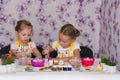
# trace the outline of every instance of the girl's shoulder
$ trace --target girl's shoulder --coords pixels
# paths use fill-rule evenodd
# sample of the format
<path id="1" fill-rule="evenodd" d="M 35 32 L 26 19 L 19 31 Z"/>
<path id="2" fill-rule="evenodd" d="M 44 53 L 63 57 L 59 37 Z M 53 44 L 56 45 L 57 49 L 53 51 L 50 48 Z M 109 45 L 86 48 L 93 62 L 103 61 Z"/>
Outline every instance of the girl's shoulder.
<path id="1" fill-rule="evenodd" d="M 36 46 L 35 42 L 31 41 L 28 43 L 33 46 Z"/>
<path id="2" fill-rule="evenodd" d="M 78 41 L 74 41 L 75 46 L 76 45 L 79 45 L 79 42 Z"/>
<path id="3" fill-rule="evenodd" d="M 79 42 L 75 41 L 74 44 L 74 49 L 80 49 L 80 46 Z"/>
<path id="4" fill-rule="evenodd" d="M 16 43 L 17 42 L 13 42 L 9 45 L 12 46 L 17 46 Z"/>
<path id="5" fill-rule="evenodd" d="M 32 41 L 28 42 L 31 44 L 35 44 L 36 43 Z"/>
<path id="6" fill-rule="evenodd" d="M 57 41 L 53 41 L 52 45 L 53 44 L 55 44 L 59 42 Z"/>

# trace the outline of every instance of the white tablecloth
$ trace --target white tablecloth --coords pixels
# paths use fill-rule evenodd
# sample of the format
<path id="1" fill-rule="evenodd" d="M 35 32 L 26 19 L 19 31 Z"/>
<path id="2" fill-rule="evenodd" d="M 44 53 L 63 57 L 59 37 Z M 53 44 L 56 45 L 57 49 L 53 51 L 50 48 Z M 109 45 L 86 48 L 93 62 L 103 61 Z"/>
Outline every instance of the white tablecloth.
<path id="1" fill-rule="evenodd" d="M 1 73 L 0 76 L 0 80 L 119 80 L 120 78 L 120 72 L 113 73 L 99 72 L 89 72 L 73 71 L 69 71 L 53 72 L 25 72 L 17 71 L 19 72 L 11 73 Z M 94 66 L 98 65 L 96 63 L 99 61 L 96 59 L 95 61 L 95 65 Z M 19 68 L 21 67 L 17 67 Z M 17 69 L 19 70 L 21 69 Z"/>

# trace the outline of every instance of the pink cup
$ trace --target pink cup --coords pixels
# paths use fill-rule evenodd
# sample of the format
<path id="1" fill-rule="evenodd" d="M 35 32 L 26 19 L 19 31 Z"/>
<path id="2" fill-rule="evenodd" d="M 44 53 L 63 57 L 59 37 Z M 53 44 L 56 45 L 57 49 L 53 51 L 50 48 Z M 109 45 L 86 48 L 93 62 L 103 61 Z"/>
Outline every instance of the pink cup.
<path id="1" fill-rule="evenodd" d="M 92 66 L 94 62 L 94 58 L 81 58 L 82 65 L 85 66 Z"/>

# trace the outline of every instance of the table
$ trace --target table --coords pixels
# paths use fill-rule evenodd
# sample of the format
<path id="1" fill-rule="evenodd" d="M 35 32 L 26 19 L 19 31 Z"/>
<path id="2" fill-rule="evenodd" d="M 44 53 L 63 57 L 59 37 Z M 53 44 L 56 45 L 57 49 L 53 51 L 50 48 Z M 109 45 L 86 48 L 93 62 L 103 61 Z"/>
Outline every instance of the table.
<path id="1" fill-rule="evenodd" d="M 120 72 L 117 71 L 116 73 L 112 73 L 98 72 L 87 72 L 73 71 L 62 71 L 60 72 L 18 72 L 14 73 L 0 74 L 0 80 L 9 80 L 7 79 L 12 80 L 113 80 L 117 79 L 118 80 L 120 77 Z M 96 59 L 95 62 L 95 66 L 96 64 L 96 63 L 100 60 Z"/>

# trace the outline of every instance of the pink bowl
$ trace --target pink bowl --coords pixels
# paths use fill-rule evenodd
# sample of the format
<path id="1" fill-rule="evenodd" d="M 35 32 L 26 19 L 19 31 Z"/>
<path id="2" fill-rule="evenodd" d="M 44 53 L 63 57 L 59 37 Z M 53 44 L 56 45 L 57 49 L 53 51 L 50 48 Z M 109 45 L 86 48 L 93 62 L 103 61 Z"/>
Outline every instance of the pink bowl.
<path id="1" fill-rule="evenodd" d="M 82 65 L 85 66 L 92 66 L 94 63 L 94 58 L 81 58 Z"/>
<path id="2" fill-rule="evenodd" d="M 37 60 L 33 59 L 31 60 L 32 66 L 37 67 L 43 67 L 44 65 L 44 59 Z"/>

